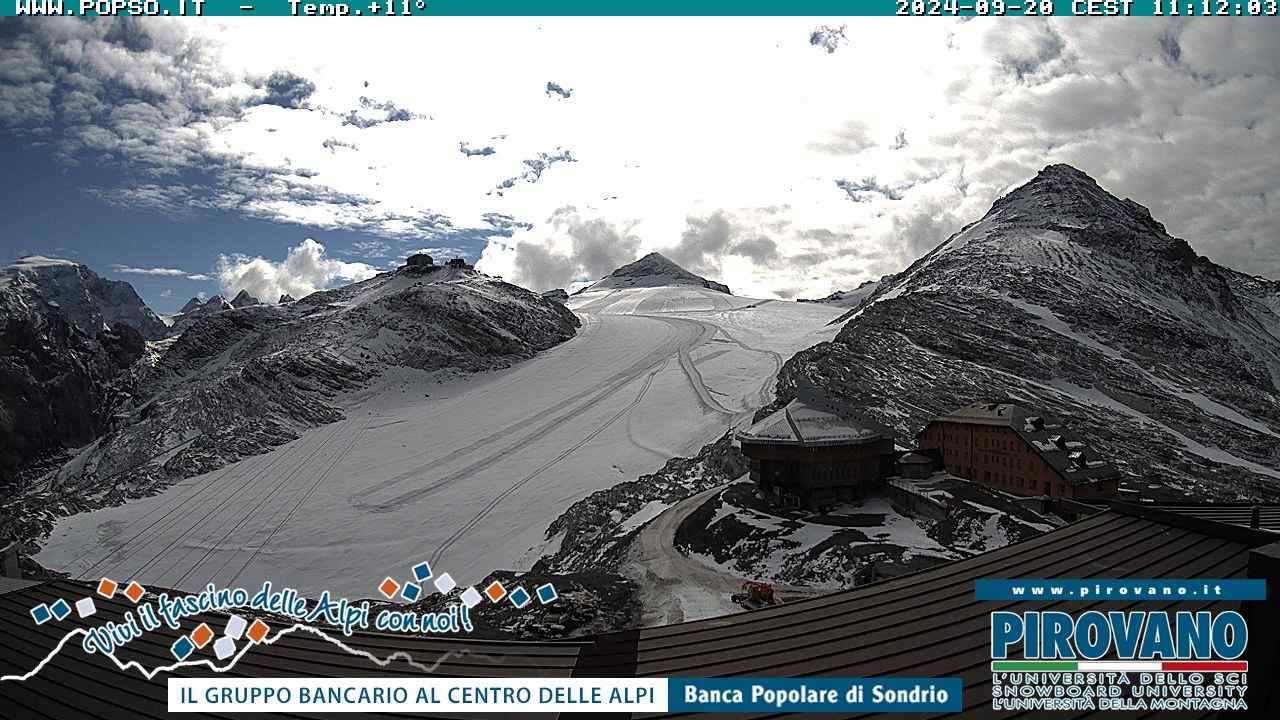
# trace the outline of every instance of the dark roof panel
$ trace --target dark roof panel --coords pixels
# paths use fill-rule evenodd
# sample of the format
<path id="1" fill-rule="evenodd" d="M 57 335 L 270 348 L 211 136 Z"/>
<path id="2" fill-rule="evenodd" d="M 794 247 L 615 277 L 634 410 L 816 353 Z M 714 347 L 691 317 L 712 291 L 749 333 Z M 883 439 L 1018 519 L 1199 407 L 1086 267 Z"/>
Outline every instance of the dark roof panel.
<path id="1" fill-rule="evenodd" d="M 1257 529 L 1280 532 L 1280 505 L 1274 504 L 1235 503 L 1229 504 L 1180 503 L 1178 504 L 1159 504 L 1150 506 L 1162 511 L 1204 519 L 1226 524 L 1247 527 L 1255 527 L 1255 521 Z"/>

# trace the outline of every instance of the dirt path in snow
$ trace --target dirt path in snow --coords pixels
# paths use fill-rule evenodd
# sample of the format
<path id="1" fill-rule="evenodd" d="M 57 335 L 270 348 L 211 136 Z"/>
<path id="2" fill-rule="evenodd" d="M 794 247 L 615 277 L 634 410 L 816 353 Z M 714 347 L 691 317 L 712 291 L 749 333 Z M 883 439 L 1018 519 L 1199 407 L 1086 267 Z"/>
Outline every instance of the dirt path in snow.
<path id="1" fill-rule="evenodd" d="M 727 483 L 686 498 L 659 514 L 642 529 L 632 546 L 628 564 L 621 569 L 622 573 L 640 584 L 642 611 L 641 623 L 643 627 L 689 621 L 741 612 L 745 609 L 733 602 L 731 595 L 741 591 L 742 584 L 747 578 L 717 569 L 679 552 L 674 546 L 674 536 L 681 523 L 707 500 L 727 487 Z M 823 594 L 831 591 L 785 585 L 774 583 L 782 601 L 790 601 Z"/>
<path id="2" fill-rule="evenodd" d="M 677 551 L 673 546 L 675 532 L 683 520 L 709 498 L 724 489 L 724 484 L 685 499 L 658 515 L 641 530 L 632 546 L 630 562 L 622 568 L 622 573 L 639 583 L 643 610 L 640 624 L 646 627 L 742 612 L 743 608 L 732 601 L 731 595 L 740 590 L 742 579 L 715 570 Z"/>

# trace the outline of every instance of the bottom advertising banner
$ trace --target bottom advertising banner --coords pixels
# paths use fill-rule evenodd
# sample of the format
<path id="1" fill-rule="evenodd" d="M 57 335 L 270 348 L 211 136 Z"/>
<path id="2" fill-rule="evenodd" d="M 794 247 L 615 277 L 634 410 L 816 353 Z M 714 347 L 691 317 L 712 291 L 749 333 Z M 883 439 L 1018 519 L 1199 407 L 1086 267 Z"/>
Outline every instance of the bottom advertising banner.
<path id="1" fill-rule="evenodd" d="M 426 711 L 599 713 L 604 712 L 953 712 L 962 710 L 962 685 L 959 678 L 512 678 L 481 679 L 455 678 L 319 678 L 315 679 L 175 678 L 168 679 L 168 711 L 173 712 L 422 712 Z"/>

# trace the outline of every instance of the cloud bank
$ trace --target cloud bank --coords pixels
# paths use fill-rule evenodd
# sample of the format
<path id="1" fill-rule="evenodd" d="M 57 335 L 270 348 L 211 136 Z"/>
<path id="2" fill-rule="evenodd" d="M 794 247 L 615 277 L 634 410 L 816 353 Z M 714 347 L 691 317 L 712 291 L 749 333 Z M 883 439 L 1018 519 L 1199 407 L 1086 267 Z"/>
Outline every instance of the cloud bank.
<path id="1" fill-rule="evenodd" d="M 308 237 L 298 245 L 289 249 L 285 258 L 279 261 L 241 255 L 221 256 L 218 261 L 215 275 L 225 297 L 231 297 L 243 290 L 265 302 L 273 302 L 282 295 L 287 294 L 299 299 L 318 290 L 373 277 L 378 271 L 373 267 L 361 262 L 346 262 L 327 257 L 325 246 Z"/>
<path id="2" fill-rule="evenodd" d="M 16 143 L 42 144 L 63 163 L 108 169 L 120 182 L 83 189 L 104 201 L 172 214 L 214 212 L 371 234 L 399 247 L 485 248 L 479 267 L 545 289 L 601 275 L 649 250 L 663 250 L 745 294 L 821 296 L 900 269 L 1048 163 L 1078 166 L 1118 195 L 1134 198 L 1204 255 L 1242 271 L 1280 278 L 1280 216 L 1274 190 L 1280 183 L 1280 52 L 1274 18 L 1172 23 L 1162 18 L 1091 22 L 1065 18 L 903 23 L 894 17 L 841 21 L 777 18 L 476 19 L 450 18 L 415 28 L 319 27 L 299 37 L 260 21 L 204 24 L 43 19 L 11 22 L 0 36 L 0 125 Z M 547 78 L 573 78 L 572 100 L 548 85 Z M 460 68 L 458 72 L 423 75 L 423 66 Z"/>

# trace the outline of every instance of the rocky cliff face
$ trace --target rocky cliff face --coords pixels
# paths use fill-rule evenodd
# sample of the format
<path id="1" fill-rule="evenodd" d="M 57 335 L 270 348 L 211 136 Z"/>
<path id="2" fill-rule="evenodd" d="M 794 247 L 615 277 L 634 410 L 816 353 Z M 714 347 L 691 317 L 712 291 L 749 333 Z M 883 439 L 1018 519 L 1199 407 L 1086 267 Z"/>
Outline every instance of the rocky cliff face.
<path id="1" fill-rule="evenodd" d="M 72 323 L 58 306 L 41 301 L 26 288 L 0 284 L 0 496 L 21 488 L 50 463 L 65 459 L 65 450 L 89 443 L 107 427 L 112 407 L 130 393 L 130 383 L 121 374 L 143 355 L 144 340 L 138 330 L 119 319 L 91 336 Z"/>
<path id="2" fill-rule="evenodd" d="M 848 314 L 837 338 L 795 355 L 779 374 L 779 395 L 785 401 L 801 377 L 867 406 L 874 415 L 910 437 L 933 416 L 980 399 L 1007 398 L 1041 407 L 1068 420 L 1127 473 L 1126 485 L 1153 497 L 1233 500 L 1280 499 L 1280 296 L 1275 282 L 1238 273 L 1197 255 L 1187 242 L 1170 236 L 1142 205 L 1114 197 L 1081 171 L 1062 165 L 1048 167 L 1028 183 L 997 201 L 981 220 L 961 230 L 903 272 L 882 283 Z"/>

